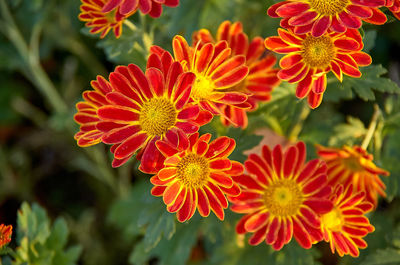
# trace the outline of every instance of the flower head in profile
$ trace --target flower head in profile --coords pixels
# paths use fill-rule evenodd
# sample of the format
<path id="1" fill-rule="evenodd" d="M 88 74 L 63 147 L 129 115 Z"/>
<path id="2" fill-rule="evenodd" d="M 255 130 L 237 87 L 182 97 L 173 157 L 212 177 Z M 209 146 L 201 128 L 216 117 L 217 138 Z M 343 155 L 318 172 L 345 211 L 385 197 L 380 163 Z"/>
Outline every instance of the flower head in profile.
<path id="1" fill-rule="evenodd" d="M 82 96 L 83 96 L 84 101 L 79 102 L 75 105 L 78 111 L 74 116 L 74 120 L 80 125 L 80 129 L 78 133 L 76 133 L 74 137 L 77 142 L 79 146 L 84 147 L 91 146 L 101 142 L 101 137 L 103 136 L 103 132 L 99 131 L 96 126 L 100 120 L 97 114 L 98 107 L 109 104 L 107 100 L 105 95 L 113 90 L 113 89 L 110 83 L 102 77 L 98 75 L 97 80 L 91 82 L 91 85 L 94 90 L 89 90 L 84 92 Z"/>
<path id="2" fill-rule="evenodd" d="M 281 26 L 285 28 L 294 27 L 294 33 L 299 34 L 309 33 L 314 37 L 319 37 L 325 34 L 328 30 L 340 33 L 344 32 L 348 29 L 359 29 L 362 25 L 362 21 L 374 24 L 381 25 L 387 21 L 385 14 L 378 9 L 385 5 L 385 0 L 286 0 L 273 5 L 268 10 L 268 15 L 272 17 L 282 17 Z"/>
<path id="3" fill-rule="evenodd" d="M 316 242 L 322 240 L 321 225 L 319 215 L 327 213 L 332 209 L 332 204 L 328 198 L 332 192 L 331 187 L 327 185 L 326 166 L 324 162 L 318 159 L 313 160 L 305 164 L 306 152 L 304 143 L 300 142 L 283 153 L 280 144 L 271 151 L 267 146 L 263 146 L 261 156 L 251 153 L 245 163 L 246 174 L 233 178 L 241 187 L 242 191 L 240 195 L 229 200 L 234 204 L 231 208 L 234 212 L 245 214 L 237 225 L 236 230 L 238 234 L 253 233 L 248 242 L 252 245 L 257 245 L 264 241 L 276 250 L 280 250 L 284 245 L 289 243 L 293 236 L 302 247 L 308 249 Z"/>
<path id="4" fill-rule="evenodd" d="M 400 20 L 400 0 L 386 0 L 386 4 L 385 5 L 393 14 L 396 18 Z"/>
<path id="5" fill-rule="evenodd" d="M 344 189 L 342 185 L 338 185 L 330 198 L 334 205 L 331 211 L 321 216 L 321 226 L 325 241 L 330 243 L 330 247 L 333 254 L 336 250 L 340 257 L 347 254 L 357 258 L 359 255 L 359 249 L 363 249 L 367 247 L 367 243 L 363 239 L 367 234 L 372 232 L 375 230 L 365 215 L 373 209 L 373 205 L 369 202 L 365 201 L 365 193 L 363 192 L 353 193 L 353 189 L 351 185 Z"/>
<path id="6" fill-rule="evenodd" d="M 246 60 L 245 56 L 241 55 L 231 56 L 232 52 L 226 41 L 221 41 L 215 44 L 211 43 L 207 43 L 202 46 L 198 45 L 194 48 L 190 47 L 186 41 L 182 36 L 176 35 L 173 40 L 174 59 L 182 64 L 185 71 L 189 71 L 194 73 L 196 77 L 193 86 L 191 96 L 191 101 L 199 105 L 202 109 L 207 110 L 216 115 L 225 115 L 221 112 L 220 105 L 232 105 L 238 108 L 243 108 L 247 109 L 251 106 L 246 102 L 248 97 L 245 93 L 236 91 L 231 91 L 230 88 L 240 83 L 247 76 L 249 69 L 245 64 Z M 156 51 L 162 48 L 157 48 Z"/>
<path id="7" fill-rule="evenodd" d="M 250 105 L 250 109 L 237 108 L 233 105 L 220 105 L 224 114 L 221 118 L 223 124 L 227 126 L 232 124 L 246 129 L 248 122 L 247 111 L 256 110 L 258 102 L 267 102 L 271 97 L 270 92 L 281 82 L 277 76 L 278 69 L 272 67 L 276 62 L 275 56 L 271 54 L 265 56 L 266 50 L 261 37 L 256 37 L 249 41 L 248 35 L 243 32 L 242 25 L 240 22 L 231 23 L 230 21 L 225 21 L 219 26 L 215 40 L 207 29 L 201 29 L 193 34 L 193 47 L 199 46 L 200 49 L 205 43 L 216 43 L 220 41 L 226 41 L 229 47 L 232 51 L 231 56 L 242 55 L 246 57 L 246 64 L 249 68 L 249 73 L 245 79 L 233 87 L 229 88 L 229 91 L 234 91 L 246 93 L 248 97 L 247 101 Z M 225 116 L 229 118 L 227 120 Z"/>
<path id="8" fill-rule="evenodd" d="M 378 199 L 378 195 L 386 197 L 385 191 L 386 187 L 378 175 L 388 176 L 390 173 L 376 166 L 373 162 L 373 156 L 365 151 L 362 147 L 356 146 L 351 147 L 347 146 L 343 146 L 343 148 L 330 148 L 317 145 L 317 152 L 320 158 L 327 162 L 328 170 L 328 177 L 329 183 L 333 186 L 339 184 L 343 184 L 344 187 L 353 186 L 353 192 L 366 192 L 366 200 L 373 204 L 376 208 Z"/>
<path id="9" fill-rule="evenodd" d="M 205 134 L 199 137 L 198 133 L 191 135 L 188 142 L 172 140 L 178 145 L 171 143 L 170 139 L 175 139 L 179 137 L 171 133 L 167 135 L 167 141 L 158 141 L 157 146 L 166 158 L 163 169 L 150 179 L 154 186 L 151 192 L 154 196 L 162 196 L 169 212 L 177 212 L 177 219 L 181 222 L 189 220 L 193 215 L 197 208 L 201 216 L 207 217 L 212 210 L 220 220 L 224 220 L 224 209 L 228 207 L 228 202 L 225 195 L 236 196 L 240 194 L 239 186 L 232 180 L 232 176 L 237 176 L 243 173 L 244 168 L 241 163 L 229 159 L 228 157 L 233 151 L 235 147 L 235 140 L 227 137 L 220 137 L 210 142 L 211 134 Z"/>
<path id="10" fill-rule="evenodd" d="M 85 26 L 91 28 L 90 33 L 96 34 L 101 32 L 100 38 L 104 38 L 109 32 L 112 29 L 116 37 L 119 38 L 122 32 L 122 25 L 124 20 L 129 16 L 133 14 L 133 12 L 129 14 L 123 15 L 119 12 L 119 9 L 114 9 L 113 11 L 107 12 L 102 11 L 107 1 L 105 0 L 81 0 L 82 4 L 81 3 L 80 10 L 82 12 L 78 15 L 80 20 L 86 22 Z"/>
<path id="11" fill-rule="evenodd" d="M 296 93 L 296 97 L 301 98 L 308 97 L 308 103 L 311 108 L 315 108 L 320 105 L 327 85 L 327 79 L 326 74 L 331 71 L 341 82 L 344 74 L 357 78 L 361 77 L 361 73 L 358 68 L 360 66 L 366 66 L 372 63 L 371 57 L 367 54 L 361 51 L 363 47 L 363 43 L 360 33 L 356 30 L 349 29 L 344 33 L 340 33 L 330 32 L 320 37 L 315 37 L 310 34 L 297 35 L 291 30 L 278 29 L 279 36 L 270 37 L 265 40 L 265 44 L 267 48 L 281 54 L 287 54 L 280 61 L 281 69 L 277 75 L 280 79 L 297 84 Z"/>
<path id="12" fill-rule="evenodd" d="M 12 225 L 8 225 L 0 224 L 0 248 L 2 248 L 8 244 L 11 240 L 12 232 Z"/>
<path id="13" fill-rule="evenodd" d="M 139 9 L 143 14 L 149 14 L 151 17 L 156 18 L 160 17 L 162 13 L 162 5 L 173 7 L 177 7 L 179 4 L 179 0 L 107 0 L 102 10 L 102 11 L 106 13 L 119 8 L 119 12 L 124 15 L 126 15 L 136 11 Z"/>

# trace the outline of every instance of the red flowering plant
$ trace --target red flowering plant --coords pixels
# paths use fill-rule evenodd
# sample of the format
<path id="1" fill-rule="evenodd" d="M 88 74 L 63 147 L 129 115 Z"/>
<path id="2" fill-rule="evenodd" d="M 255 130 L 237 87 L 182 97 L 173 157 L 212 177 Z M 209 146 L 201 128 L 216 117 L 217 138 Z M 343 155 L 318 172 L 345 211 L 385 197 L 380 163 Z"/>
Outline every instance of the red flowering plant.
<path id="1" fill-rule="evenodd" d="M 400 194 L 400 121 L 398 40 L 400 5 L 399 0 L 236 0 L 138 0 L 22 1 L 0 0 L 0 66 L 4 89 L 0 90 L 0 119 L 18 116 L 10 125 L 0 125 L 0 219 L 0 264 L 20 265 L 129 264 L 184 264 L 237 265 L 250 264 L 295 265 L 400 264 L 400 224 L 399 220 Z"/>

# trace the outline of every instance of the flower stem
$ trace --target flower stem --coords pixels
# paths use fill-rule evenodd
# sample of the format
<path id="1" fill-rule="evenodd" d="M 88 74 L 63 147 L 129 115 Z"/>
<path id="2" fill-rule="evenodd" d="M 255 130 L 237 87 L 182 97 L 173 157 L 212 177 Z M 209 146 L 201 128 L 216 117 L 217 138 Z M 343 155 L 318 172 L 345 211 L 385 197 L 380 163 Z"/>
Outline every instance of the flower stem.
<path id="1" fill-rule="evenodd" d="M 39 38 L 40 28 L 34 26 L 34 30 L 32 38 L 32 45 L 29 47 L 18 28 L 5 1 L 4 0 L 0 0 L 0 8 L 3 20 L 2 27 L 0 28 L 8 39 L 13 43 L 24 62 L 27 66 L 28 74 L 28 79 L 30 79 L 48 101 L 56 113 L 65 113 L 67 110 L 67 106 L 63 100 L 48 76 L 40 64 L 38 56 L 38 46 L 36 42 Z"/>
<path id="2" fill-rule="evenodd" d="M 298 137 L 303 129 L 304 123 L 308 117 L 311 111 L 307 104 L 308 103 L 306 103 L 302 101 L 301 104 L 302 104 L 302 108 L 296 119 L 296 120 L 289 134 L 288 135 L 288 139 L 293 142 L 297 141 Z"/>
<path id="3" fill-rule="evenodd" d="M 372 138 L 376 129 L 378 119 L 381 113 L 379 106 L 376 104 L 374 104 L 374 112 L 365 137 L 361 145 L 361 147 L 365 150 L 367 149 Z"/>

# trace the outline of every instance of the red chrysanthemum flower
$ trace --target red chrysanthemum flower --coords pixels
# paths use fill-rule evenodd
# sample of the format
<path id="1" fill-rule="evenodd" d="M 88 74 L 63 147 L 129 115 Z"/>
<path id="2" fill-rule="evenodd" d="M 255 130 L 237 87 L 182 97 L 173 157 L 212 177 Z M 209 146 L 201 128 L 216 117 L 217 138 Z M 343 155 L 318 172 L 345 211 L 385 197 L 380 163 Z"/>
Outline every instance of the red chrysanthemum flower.
<path id="1" fill-rule="evenodd" d="M 345 191 L 342 185 L 338 185 L 330 198 L 334 206 L 331 211 L 321 216 L 321 226 L 325 241 L 330 243 L 330 247 L 333 254 L 336 250 L 341 257 L 346 254 L 349 254 L 354 257 L 359 257 L 359 249 L 365 249 L 368 245 L 362 238 L 375 230 L 365 215 L 373 209 L 373 205 L 365 200 L 365 193 L 361 192 L 354 194 L 351 184 Z"/>
<path id="2" fill-rule="evenodd" d="M 84 91 L 83 96 L 84 101 L 82 101 L 76 104 L 76 107 L 78 111 L 75 115 L 74 119 L 80 126 L 80 131 L 76 133 L 74 137 L 77 142 L 79 146 L 84 147 L 94 145 L 101 142 L 101 137 L 103 136 L 103 132 L 99 131 L 96 127 L 97 123 L 100 121 L 97 114 L 98 107 L 109 104 L 105 96 L 105 95 L 113 90 L 110 83 L 100 76 L 98 76 L 96 81 L 92 81 L 91 85 L 94 90 L 90 91 Z"/>
<path id="3" fill-rule="evenodd" d="M 8 225 L 0 224 L 0 248 L 4 247 L 6 245 L 11 241 L 12 231 L 12 225 Z"/>
<path id="4" fill-rule="evenodd" d="M 126 15 L 136 11 L 138 9 L 144 14 L 149 14 L 151 17 L 156 18 L 160 17 L 162 13 L 162 5 L 173 7 L 177 7 L 179 4 L 179 0 L 107 0 L 107 2 L 101 11 L 105 12 L 109 12 L 118 8 L 121 14 Z"/>
<path id="5" fill-rule="evenodd" d="M 400 0 L 386 0 L 386 4 L 385 5 L 393 14 L 396 18 L 400 20 Z"/>
<path id="6" fill-rule="evenodd" d="M 171 130 L 178 130 L 181 135 L 191 134 L 197 132 L 200 126 L 210 121 L 213 115 L 198 115 L 201 111 L 197 105 L 188 104 L 195 75 L 189 72 L 183 73 L 183 69 L 178 62 L 174 62 L 165 77 L 159 69 L 149 67 L 144 74 L 137 65 L 120 66 L 110 75 L 109 79 L 114 91 L 106 94 L 106 98 L 110 105 L 101 106 L 96 112 L 101 121 L 97 123 L 96 128 L 103 133 L 102 142 L 113 145 L 111 150 L 115 158 L 113 162 L 114 167 L 119 166 L 126 162 L 129 158 L 140 150 L 138 158 L 142 163 L 140 169 L 148 173 L 155 171 L 162 161 L 155 158 L 155 142 L 164 138 L 167 132 Z M 151 172 L 145 169 L 152 169 Z"/>
<path id="7" fill-rule="evenodd" d="M 194 73 L 196 77 L 192 90 L 191 99 L 194 103 L 200 105 L 203 109 L 207 110 L 216 115 L 219 114 L 224 115 L 220 109 L 219 105 L 232 105 L 238 108 L 248 108 L 251 106 L 246 102 L 248 97 L 245 93 L 233 91 L 230 88 L 240 83 L 247 76 L 249 69 L 245 64 L 246 58 L 242 55 L 231 56 L 232 52 L 226 41 L 221 41 L 215 44 L 208 43 L 201 47 L 191 48 L 182 36 L 176 35 L 173 40 L 174 59 L 182 64 L 185 71 L 189 71 Z M 162 48 L 154 46 L 152 50 L 159 53 Z"/>
<path id="8" fill-rule="evenodd" d="M 170 133 L 167 137 L 168 141 L 158 141 L 157 146 L 166 158 L 163 169 L 150 179 L 154 186 L 151 192 L 154 196 L 162 196 L 169 212 L 177 212 L 177 219 L 181 222 L 189 220 L 193 215 L 197 208 L 201 216 L 207 217 L 211 209 L 220 220 L 224 220 L 224 209 L 228 207 L 228 203 L 225 195 L 232 196 L 236 196 L 240 194 L 239 186 L 232 180 L 232 176 L 237 176 L 243 173 L 244 168 L 241 163 L 228 159 L 228 157 L 233 151 L 235 147 L 235 140 L 227 137 L 220 137 L 209 143 L 211 136 L 210 134 L 204 134 L 200 138 L 198 133 L 191 135 L 188 142 L 172 140 L 172 144 L 169 138 L 174 139 L 179 137 Z"/>
<path id="9" fill-rule="evenodd" d="M 86 22 L 85 26 L 91 28 L 90 32 L 94 34 L 101 33 L 100 38 L 104 38 L 112 28 L 116 37 L 119 38 L 122 32 L 122 24 L 125 19 L 129 16 L 133 14 L 133 12 L 129 14 L 123 15 L 116 9 L 110 12 L 105 12 L 101 10 L 107 2 L 106 0 L 81 0 L 82 4 L 80 7 L 81 12 L 79 15 L 79 20 Z"/>
<path id="10" fill-rule="evenodd" d="M 326 161 L 328 168 L 328 178 L 330 185 L 334 186 L 338 184 L 342 184 L 346 187 L 352 184 L 354 192 L 366 192 L 366 200 L 372 203 L 376 208 L 378 199 L 378 194 L 384 197 L 387 197 L 385 192 L 386 186 L 379 177 L 379 175 L 389 176 L 389 172 L 376 166 L 373 162 L 373 156 L 365 151 L 362 147 L 356 146 L 351 147 L 345 146 L 342 148 L 329 148 L 317 145 L 317 152 L 320 158 Z"/>
<path id="11" fill-rule="evenodd" d="M 279 144 L 272 151 L 265 145 L 262 149 L 262 156 L 251 154 L 245 163 L 246 174 L 233 178 L 241 187 L 242 191 L 240 195 L 229 200 L 234 204 L 231 208 L 234 212 L 246 214 L 238 223 L 236 229 L 237 233 L 242 234 L 247 232 L 254 233 L 249 240 L 250 245 L 256 245 L 264 241 L 276 250 L 280 249 L 291 241 L 293 236 L 302 247 L 307 249 L 322 238 L 319 215 L 329 212 L 332 208 L 332 204 L 328 199 L 331 193 L 331 187 L 327 185 L 326 166 L 322 160 L 316 159 L 305 164 L 306 152 L 304 143 L 300 142 L 283 153 Z"/>
<path id="12" fill-rule="evenodd" d="M 310 34 L 296 35 L 290 30 L 278 29 L 279 36 L 268 37 L 265 41 L 266 47 L 278 53 L 287 54 L 280 61 L 280 65 L 282 69 L 278 72 L 278 77 L 291 83 L 297 83 L 296 95 L 299 99 L 308 96 L 308 103 L 311 108 L 316 108 L 321 104 L 323 95 L 326 88 L 327 82 L 326 74 L 331 71 L 341 82 L 344 74 L 353 77 L 360 77 L 361 73 L 358 68 L 360 66 L 367 66 L 373 61 L 369 55 L 361 51 L 363 47 L 363 43 L 360 33 L 356 30 L 349 29 L 344 33 L 340 33 L 330 32 L 320 37 L 314 37 Z"/>
<path id="13" fill-rule="evenodd" d="M 285 28 L 289 28 L 294 27 L 294 32 L 297 34 L 311 33 L 313 37 L 319 37 L 325 34 L 329 30 L 340 33 L 344 32 L 348 29 L 359 29 L 362 25 L 362 21 L 374 24 L 381 25 L 387 21 L 385 14 L 378 9 L 385 5 L 385 0 L 286 0 L 271 6 L 268 10 L 268 15 L 272 17 L 282 17 L 281 26 Z"/>
<path id="14" fill-rule="evenodd" d="M 265 102 L 269 100 L 271 96 L 270 94 L 273 88 L 281 82 L 277 76 L 278 69 L 272 68 L 276 62 L 275 56 L 271 55 L 265 56 L 266 50 L 263 44 L 263 39 L 260 37 L 255 37 L 249 42 L 248 36 L 243 31 L 241 22 L 232 23 L 226 20 L 219 26 L 216 38 L 215 40 L 207 29 L 203 29 L 193 34 L 193 47 L 199 46 L 200 49 L 205 43 L 216 43 L 223 40 L 228 43 L 228 47 L 232 49 L 232 56 L 241 55 L 246 56 L 246 64 L 249 68 L 249 73 L 243 81 L 229 89 L 229 91 L 236 91 L 245 93 L 249 96 L 247 102 L 251 107 L 247 110 L 242 108 L 238 108 L 232 105 L 222 105 L 221 107 L 224 114 L 221 118 L 222 123 L 226 126 L 230 125 L 232 120 L 234 125 L 246 128 L 248 124 L 247 111 L 256 110 L 258 102 Z M 230 118 L 226 120 L 225 116 Z"/>

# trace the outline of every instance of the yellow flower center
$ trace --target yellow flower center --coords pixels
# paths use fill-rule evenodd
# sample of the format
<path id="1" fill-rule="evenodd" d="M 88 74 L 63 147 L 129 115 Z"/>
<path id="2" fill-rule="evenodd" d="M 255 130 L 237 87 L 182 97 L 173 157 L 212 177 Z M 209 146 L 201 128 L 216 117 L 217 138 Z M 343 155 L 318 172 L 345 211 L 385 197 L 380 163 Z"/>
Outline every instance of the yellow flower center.
<path id="1" fill-rule="evenodd" d="M 209 165 L 207 159 L 194 153 L 190 153 L 183 157 L 177 166 L 177 176 L 180 181 L 187 187 L 195 188 L 203 186 L 207 182 L 209 175 Z"/>
<path id="2" fill-rule="evenodd" d="M 264 197 L 265 205 L 269 212 L 275 216 L 286 217 L 295 215 L 298 212 L 303 201 L 303 194 L 298 184 L 293 180 L 284 179 L 274 183 L 266 189 L 264 193 Z"/>
<path id="3" fill-rule="evenodd" d="M 341 231 L 344 221 L 341 213 L 338 209 L 334 208 L 329 213 L 325 214 L 321 217 L 321 222 L 322 226 L 331 231 L 336 232 Z"/>
<path id="4" fill-rule="evenodd" d="M 191 95 L 196 101 L 198 101 L 210 98 L 211 94 L 213 91 L 214 84 L 213 84 L 212 80 L 200 74 L 196 74 L 196 80 L 193 85 Z"/>
<path id="5" fill-rule="evenodd" d="M 350 0 L 307 0 L 311 8 L 315 10 L 318 14 L 325 16 L 333 16 L 341 12 L 350 4 Z"/>
<path id="6" fill-rule="evenodd" d="M 147 132 L 148 135 L 153 136 L 161 136 L 165 134 L 171 127 L 175 125 L 177 116 L 177 112 L 174 106 L 171 101 L 165 98 L 159 97 L 155 97 L 148 101 L 143 104 L 140 115 L 139 122 L 141 127 L 143 131 Z"/>
<path id="7" fill-rule="evenodd" d="M 334 45 L 330 37 L 326 36 L 316 37 L 309 35 L 304 39 L 303 43 L 302 56 L 305 64 L 312 68 L 324 68 L 328 66 L 335 56 L 335 50 Z"/>

